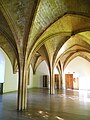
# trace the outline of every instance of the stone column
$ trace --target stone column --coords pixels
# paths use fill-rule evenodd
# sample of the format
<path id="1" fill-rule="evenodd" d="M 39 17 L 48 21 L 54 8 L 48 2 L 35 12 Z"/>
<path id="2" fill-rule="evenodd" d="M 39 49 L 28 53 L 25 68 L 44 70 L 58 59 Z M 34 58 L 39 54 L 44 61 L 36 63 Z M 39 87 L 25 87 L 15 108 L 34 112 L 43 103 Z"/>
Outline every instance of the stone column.
<path id="1" fill-rule="evenodd" d="M 19 74 L 18 87 L 18 95 L 17 108 L 19 111 L 24 109 L 24 107 L 22 107 L 23 102 L 22 104 L 23 94 L 23 70 L 21 69 L 19 69 Z"/>
<path id="2" fill-rule="evenodd" d="M 50 76 L 50 94 L 55 94 L 55 86 L 54 83 L 55 85 L 54 78 L 53 69 L 51 67 Z"/>
<path id="3" fill-rule="evenodd" d="M 62 90 L 64 87 L 65 82 L 64 79 L 64 75 L 63 64 L 61 64 L 61 78 Z"/>
<path id="4" fill-rule="evenodd" d="M 28 71 L 24 65 L 23 63 L 21 67 L 20 66 L 19 75 L 18 88 L 18 98 L 17 109 L 20 111 L 25 110 L 27 107 L 27 87 L 28 75 Z"/>

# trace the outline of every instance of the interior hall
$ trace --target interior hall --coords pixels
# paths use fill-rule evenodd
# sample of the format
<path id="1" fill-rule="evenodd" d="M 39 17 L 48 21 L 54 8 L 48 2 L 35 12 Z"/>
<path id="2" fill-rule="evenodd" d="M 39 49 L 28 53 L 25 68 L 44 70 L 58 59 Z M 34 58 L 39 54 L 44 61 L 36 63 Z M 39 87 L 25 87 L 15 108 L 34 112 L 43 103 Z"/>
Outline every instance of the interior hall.
<path id="1" fill-rule="evenodd" d="M 90 120 L 90 1 L 88 0 L 0 0 L 0 120 Z"/>

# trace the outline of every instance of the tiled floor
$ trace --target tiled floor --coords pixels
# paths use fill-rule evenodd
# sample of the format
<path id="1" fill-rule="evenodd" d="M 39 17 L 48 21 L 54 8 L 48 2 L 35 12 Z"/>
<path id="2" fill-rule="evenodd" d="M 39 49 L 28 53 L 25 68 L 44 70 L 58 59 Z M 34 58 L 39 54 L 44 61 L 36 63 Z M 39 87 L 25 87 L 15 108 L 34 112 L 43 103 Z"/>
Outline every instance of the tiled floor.
<path id="1" fill-rule="evenodd" d="M 90 91 L 73 91 L 69 90 L 65 91 L 61 91 L 61 90 L 57 92 L 57 90 L 55 95 L 49 95 L 49 91 L 45 89 L 30 89 L 28 93 L 28 110 L 23 112 L 17 112 L 16 107 L 17 94 L 15 93 L 10 93 L 2 95 L 2 97 L 0 94 L 0 120 L 90 120 Z"/>

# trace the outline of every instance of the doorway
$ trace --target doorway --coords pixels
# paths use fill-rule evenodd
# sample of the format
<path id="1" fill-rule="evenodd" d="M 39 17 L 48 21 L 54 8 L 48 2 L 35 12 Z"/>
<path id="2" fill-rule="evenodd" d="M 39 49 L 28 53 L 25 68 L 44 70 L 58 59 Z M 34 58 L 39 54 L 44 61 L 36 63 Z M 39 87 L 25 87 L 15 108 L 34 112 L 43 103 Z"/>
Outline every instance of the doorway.
<path id="1" fill-rule="evenodd" d="M 46 88 L 48 87 L 47 82 L 48 84 L 47 80 L 48 82 L 48 76 L 47 75 L 43 75 L 43 87 L 47 87 Z"/>

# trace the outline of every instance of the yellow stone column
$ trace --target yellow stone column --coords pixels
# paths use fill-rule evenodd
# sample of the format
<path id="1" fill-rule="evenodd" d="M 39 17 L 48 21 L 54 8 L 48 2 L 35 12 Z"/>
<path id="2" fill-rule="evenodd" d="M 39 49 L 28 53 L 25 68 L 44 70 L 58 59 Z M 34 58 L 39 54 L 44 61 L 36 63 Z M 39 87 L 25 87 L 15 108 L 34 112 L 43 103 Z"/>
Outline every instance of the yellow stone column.
<path id="1" fill-rule="evenodd" d="M 54 83 L 55 85 L 54 78 L 53 67 L 51 65 L 50 76 L 50 94 L 55 94 L 55 86 Z"/>
<path id="2" fill-rule="evenodd" d="M 28 78 L 28 74 L 29 70 L 26 69 L 23 63 L 22 67 L 20 67 L 19 75 L 18 88 L 18 96 L 17 109 L 20 111 L 25 110 L 27 107 L 27 86 Z"/>

